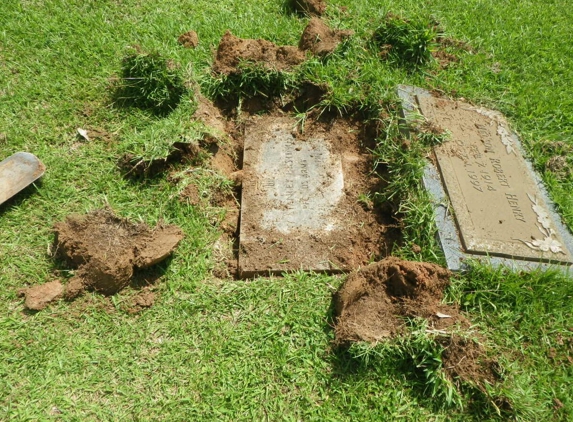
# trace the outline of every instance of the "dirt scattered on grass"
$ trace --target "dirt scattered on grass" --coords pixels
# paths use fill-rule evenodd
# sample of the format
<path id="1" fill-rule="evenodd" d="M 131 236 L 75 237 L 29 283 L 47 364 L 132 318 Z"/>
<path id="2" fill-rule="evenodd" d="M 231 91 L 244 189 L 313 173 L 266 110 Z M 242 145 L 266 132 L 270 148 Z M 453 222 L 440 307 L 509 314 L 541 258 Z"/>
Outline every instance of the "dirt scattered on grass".
<path id="1" fill-rule="evenodd" d="M 223 36 L 218 47 L 215 60 L 213 64 L 213 71 L 217 73 L 226 74 L 230 74 L 238 72 L 237 67 L 241 61 L 248 61 L 258 63 L 269 69 L 281 71 L 287 70 L 303 62 L 306 59 L 304 53 L 294 46 L 277 46 L 273 43 L 269 41 L 261 39 L 242 39 L 235 36 L 228 30 Z"/>
<path id="2" fill-rule="evenodd" d="M 51 303 L 63 297 L 64 293 L 64 287 L 59 280 L 55 280 L 41 285 L 36 285 L 19 291 L 19 295 L 25 296 L 25 307 L 31 310 L 38 311 L 43 309 Z"/>
<path id="3" fill-rule="evenodd" d="M 177 40 L 179 44 L 186 48 L 193 48 L 193 49 L 197 47 L 199 42 L 198 36 L 196 32 L 192 30 L 180 35 Z"/>
<path id="4" fill-rule="evenodd" d="M 143 310 L 151 307 L 154 305 L 156 298 L 156 294 L 152 291 L 148 289 L 143 289 L 131 299 L 130 304 L 127 309 L 126 309 L 128 313 L 133 314 L 139 313 Z"/>
<path id="5" fill-rule="evenodd" d="M 477 50 L 467 42 L 455 39 L 454 38 L 445 36 L 439 33 L 436 38 L 436 42 L 443 48 L 448 48 L 448 47 L 468 52 L 473 54 L 477 54 Z"/>
<path id="6" fill-rule="evenodd" d="M 546 163 L 546 169 L 560 178 L 563 178 L 571 175 L 572 171 L 565 156 L 555 155 L 550 158 Z"/>
<path id="7" fill-rule="evenodd" d="M 441 68 L 444 69 L 450 66 L 454 63 L 460 62 L 458 57 L 443 50 L 439 49 L 440 50 L 433 51 L 432 54 L 433 57 Z"/>
<path id="8" fill-rule="evenodd" d="M 428 323 L 428 331 L 436 336 L 436 340 L 444 349 L 442 356 L 443 368 L 452 380 L 459 379 L 482 387 L 485 381 L 492 384 L 497 380 L 496 363 L 487 358 L 484 347 L 476 341 L 462 337 L 451 329 L 468 329 L 470 324 L 457 307 L 442 303 L 443 291 L 449 284 L 450 271 L 435 264 L 420 262 L 405 261 L 395 257 L 389 257 L 381 261 L 370 265 L 352 273 L 333 298 L 336 316 L 335 329 L 335 343 L 341 346 L 346 346 L 353 342 L 364 341 L 374 343 L 404 335 L 407 331 L 407 319 L 416 317 L 425 319 Z"/>
<path id="9" fill-rule="evenodd" d="M 320 16 L 324 14 L 326 10 L 327 5 L 324 0 L 289 0 L 289 4 L 290 8 L 296 12 L 302 13 L 306 13 L 311 15 Z"/>
<path id="10" fill-rule="evenodd" d="M 200 206 L 202 202 L 202 197 L 196 184 L 190 182 L 181 192 L 179 196 L 180 201 L 185 202 L 193 206 Z"/>
<path id="11" fill-rule="evenodd" d="M 130 284 L 134 271 L 151 267 L 162 261 L 170 255 L 184 237 L 180 227 L 172 225 L 159 225 L 153 229 L 142 223 L 136 224 L 118 217 L 109 209 L 102 209 L 83 215 L 69 215 L 64 222 L 56 223 L 54 227 L 55 236 L 54 247 L 55 255 L 64 260 L 73 268 L 77 268 L 74 275 L 65 287 L 64 296 L 68 299 L 73 299 L 88 289 L 107 295 L 113 294 Z"/>
<path id="12" fill-rule="evenodd" d="M 318 56 L 325 56 L 333 52 L 340 43 L 347 38 L 353 35 L 354 31 L 348 30 L 334 30 L 327 26 L 323 21 L 318 18 L 312 18 L 304 30 L 299 43 L 299 48 L 304 51 L 309 51 Z"/>

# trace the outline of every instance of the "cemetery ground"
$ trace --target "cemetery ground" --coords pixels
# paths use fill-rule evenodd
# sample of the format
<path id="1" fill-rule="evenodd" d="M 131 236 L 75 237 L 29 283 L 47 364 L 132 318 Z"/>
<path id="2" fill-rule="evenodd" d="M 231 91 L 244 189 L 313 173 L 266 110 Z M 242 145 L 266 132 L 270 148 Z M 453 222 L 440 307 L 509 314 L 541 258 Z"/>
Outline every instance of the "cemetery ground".
<path id="1" fill-rule="evenodd" d="M 564 1 L 532 2 L 402 1 L 328 1 L 320 20 L 338 33 L 313 20 L 314 34 L 331 42 L 318 45 L 311 36 L 298 43 L 311 18 L 282 0 L 231 2 L 182 1 L 5 1 L 0 9 L 0 158 L 24 150 L 38 155 L 47 167 L 44 178 L 0 207 L 0 420 L 397 420 L 569 420 L 573 414 L 573 282 L 560 272 L 512 272 L 475 263 L 464 273 L 448 275 L 437 238 L 430 201 L 419 180 L 431 147 L 448 137 L 437 128 L 422 124 L 407 137 L 401 129 L 397 84 L 416 85 L 440 95 L 501 111 L 520 135 L 526 154 L 542 178 L 565 224 L 572 228 L 573 47 L 569 39 L 573 13 Z M 292 138 L 303 139 L 319 134 L 333 143 L 356 169 L 347 206 L 355 254 L 337 255 L 342 270 L 367 269 L 352 275 L 296 271 L 282 275 L 242 277 L 236 263 L 242 178 L 242 149 L 250 129 L 271 119 L 292 121 Z M 84 244 L 55 240 L 54 226 L 89 219 L 113 222 L 117 257 L 132 254 L 129 265 L 114 266 L 117 285 L 100 287 L 66 246 Z M 373 280 L 371 295 L 392 306 L 373 308 L 396 324 L 358 335 L 336 319 L 362 280 Z M 50 282 L 66 286 L 65 297 L 36 312 L 26 308 L 19 290 Z M 423 262 L 425 280 L 396 280 L 380 291 L 372 274 L 385 274 L 391 266 L 407 269 L 416 264 L 400 260 Z M 264 53 L 256 64 L 239 61 L 231 54 L 242 39 L 263 39 L 275 44 L 253 42 L 251 51 L 273 51 L 275 63 Z M 171 237 L 146 255 L 147 245 L 167 230 Z M 121 230 L 143 236 L 132 245 L 120 237 Z M 155 71 L 143 96 L 139 77 L 149 75 L 149 66 Z M 227 40 L 229 56 L 215 59 L 221 40 Z M 372 267 L 389 254 L 398 257 Z M 125 71 L 144 72 L 125 79 Z M 70 294 L 74 282 L 82 288 Z"/>

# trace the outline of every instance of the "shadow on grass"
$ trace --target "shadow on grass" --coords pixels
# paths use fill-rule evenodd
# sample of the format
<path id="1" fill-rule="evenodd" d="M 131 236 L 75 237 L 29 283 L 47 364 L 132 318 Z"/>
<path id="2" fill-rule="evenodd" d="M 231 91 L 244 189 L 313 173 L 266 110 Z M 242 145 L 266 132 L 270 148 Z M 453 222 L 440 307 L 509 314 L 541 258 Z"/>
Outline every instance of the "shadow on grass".
<path id="1" fill-rule="evenodd" d="M 0 205 L 0 218 L 6 213 L 14 209 L 20 207 L 24 203 L 42 187 L 42 181 L 43 180 L 39 179 L 22 190 L 15 195 L 10 198 Z"/>

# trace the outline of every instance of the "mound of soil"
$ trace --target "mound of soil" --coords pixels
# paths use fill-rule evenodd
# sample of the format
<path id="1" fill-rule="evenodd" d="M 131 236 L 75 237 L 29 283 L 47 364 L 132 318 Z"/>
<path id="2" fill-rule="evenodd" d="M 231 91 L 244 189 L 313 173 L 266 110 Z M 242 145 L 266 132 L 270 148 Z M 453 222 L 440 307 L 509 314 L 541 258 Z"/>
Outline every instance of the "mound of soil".
<path id="1" fill-rule="evenodd" d="M 294 46 L 277 46 L 273 43 L 269 41 L 261 39 L 242 39 L 235 36 L 228 30 L 223 36 L 218 47 L 215 61 L 213 65 L 213 71 L 217 73 L 226 74 L 236 73 L 238 71 L 237 67 L 241 61 L 246 61 L 259 63 L 268 69 L 282 71 L 287 70 L 301 63 L 305 60 L 305 54 Z"/>
<path id="2" fill-rule="evenodd" d="M 199 41 L 198 36 L 196 32 L 191 30 L 183 34 L 178 37 L 178 43 L 185 47 L 186 48 L 196 48 L 198 45 Z"/>
<path id="3" fill-rule="evenodd" d="M 78 270 L 66 286 L 65 295 L 68 299 L 78 296 L 86 289 L 91 289 L 107 295 L 114 294 L 129 284 L 134 270 L 148 268 L 160 262 L 169 256 L 183 238 L 183 234 L 180 228 L 172 225 L 160 226 L 153 229 L 143 223 L 135 224 L 116 216 L 108 209 L 93 211 L 86 215 L 72 215 L 67 217 L 66 221 L 55 224 L 55 250 L 57 255 Z"/>
<path id="4" fill-rule="evenodd" d="M 343 344 L 353 341 L 375 342 L 385 338 L 394 336 L 402 332 L 405 324 L 402 317 L 420 317 L 428 319 L 432 328 L 440 330 L 459 322 L 465 325 L 466 321 L 455 308 L 440 303 L 443 296 L 443 290 L 449 283 L 450 271 L 435 264 L 404 261 L 394 257 L 390 257 L 373 264 L 351 274 L 335 296 L 335 308 L 337 316 L 336 329 L 336 343 Z M 449 316 L 449 318 L 438 318 L 438 313 Z"/>
<path id="5" fill-rule="evenodd" d="M 216 73 L 229 75 L 240 73 L 238 66 L 241 61 L 256 63 L 270 70 L 281 71 L 287 71 L 300 64 L 306 59 L 305 52 L 309 51 L 318 56 L 324 56 L 333 52 L 340 42 L 353 34 L 353 31 L 345 30 L 331 30 L 320 18 L 312 18 L 302 34 L 298 48 L 294 46 L 278 46 L 271 42 L 263 39 L 242 39 L 235 36 L 229 31 L 224 34 L 219 44 L 212 70 Z"/>
<path id="6" fill-rule="evenodd" d="M 306 13 L 311 15 L 320 16 L 325 13 L 326 9 L 326 2 L 323 0 L 290 0 L 289 3 L 290 8 L 295 11 L 301 13 Z"/>
<path id="7" fill-rule="evenodd" d="M 435 264 L 405 261 L 392 256 L 370 265 L 351 274 L 334 297 L 334 303 L 336 315 L 335 342 L 339 345 L 347 345 L 352 342 L 363 341 L 374 343 L 386 339 L 395 337 L 405 332 L 407 318 L 418 317 L 426 319 L 430 333 L 436 334 L 436 342 L 443 346 L 442 361 L 444 370 L 454 380 L 460 379 L 474 384 L 482 390 L 484 382 L 495 383 L 498 377 L 495 362 L 487 358 L 483 346 L 477 342 L 449 332 L 455 325 L 459 328 L 469 328 L 470 324 L 457 307 L 441 303 L 444 288 L 449 285 L 450 271 Z"/>
<path id="8" fill-rule="evenodd" d="M 299 49 L 305 51 L 309 51 L 318 56 L 324 56 L 332 53 L 343 40 L 351 36 L 354 32 L 350 30 L 334 30 L 328 27 L 323 21 L 318 18 L 312 18 L 304 30 L 299 43 Z"/>

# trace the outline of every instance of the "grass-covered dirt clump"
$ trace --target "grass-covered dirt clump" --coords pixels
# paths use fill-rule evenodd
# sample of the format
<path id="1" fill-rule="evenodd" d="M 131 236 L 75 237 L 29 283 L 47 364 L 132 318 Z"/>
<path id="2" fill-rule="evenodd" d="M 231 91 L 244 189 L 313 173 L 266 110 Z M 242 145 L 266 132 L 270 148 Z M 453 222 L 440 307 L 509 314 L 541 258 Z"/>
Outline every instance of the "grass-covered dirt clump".
<path id="1" fill-rule="evenodd" d="M 380 57 L 402 66 L 409 65 L 415 67 L 420 67 L 428 64 L 433 60 L 432 51 L 435 45 L 436 30 L 430 20 L 419 17 L 411 19 L 405 19 L 390 13 L 385 16 L 380 25 L 374 32 L 372 40 L 374 44 L 379 50 Z"/>
<path id="2" fill-rule="evenodd" d="M 114 95 L 117 102 L 125 106 L 132 106 L 150 110 L 157 114 L 165 114 L 176 108 L 187 89 L 176 65 L 157 52 L 147 53 L 136 50 L 128 54 L 123 58 L 120 79 L 117 83 Z"/>

